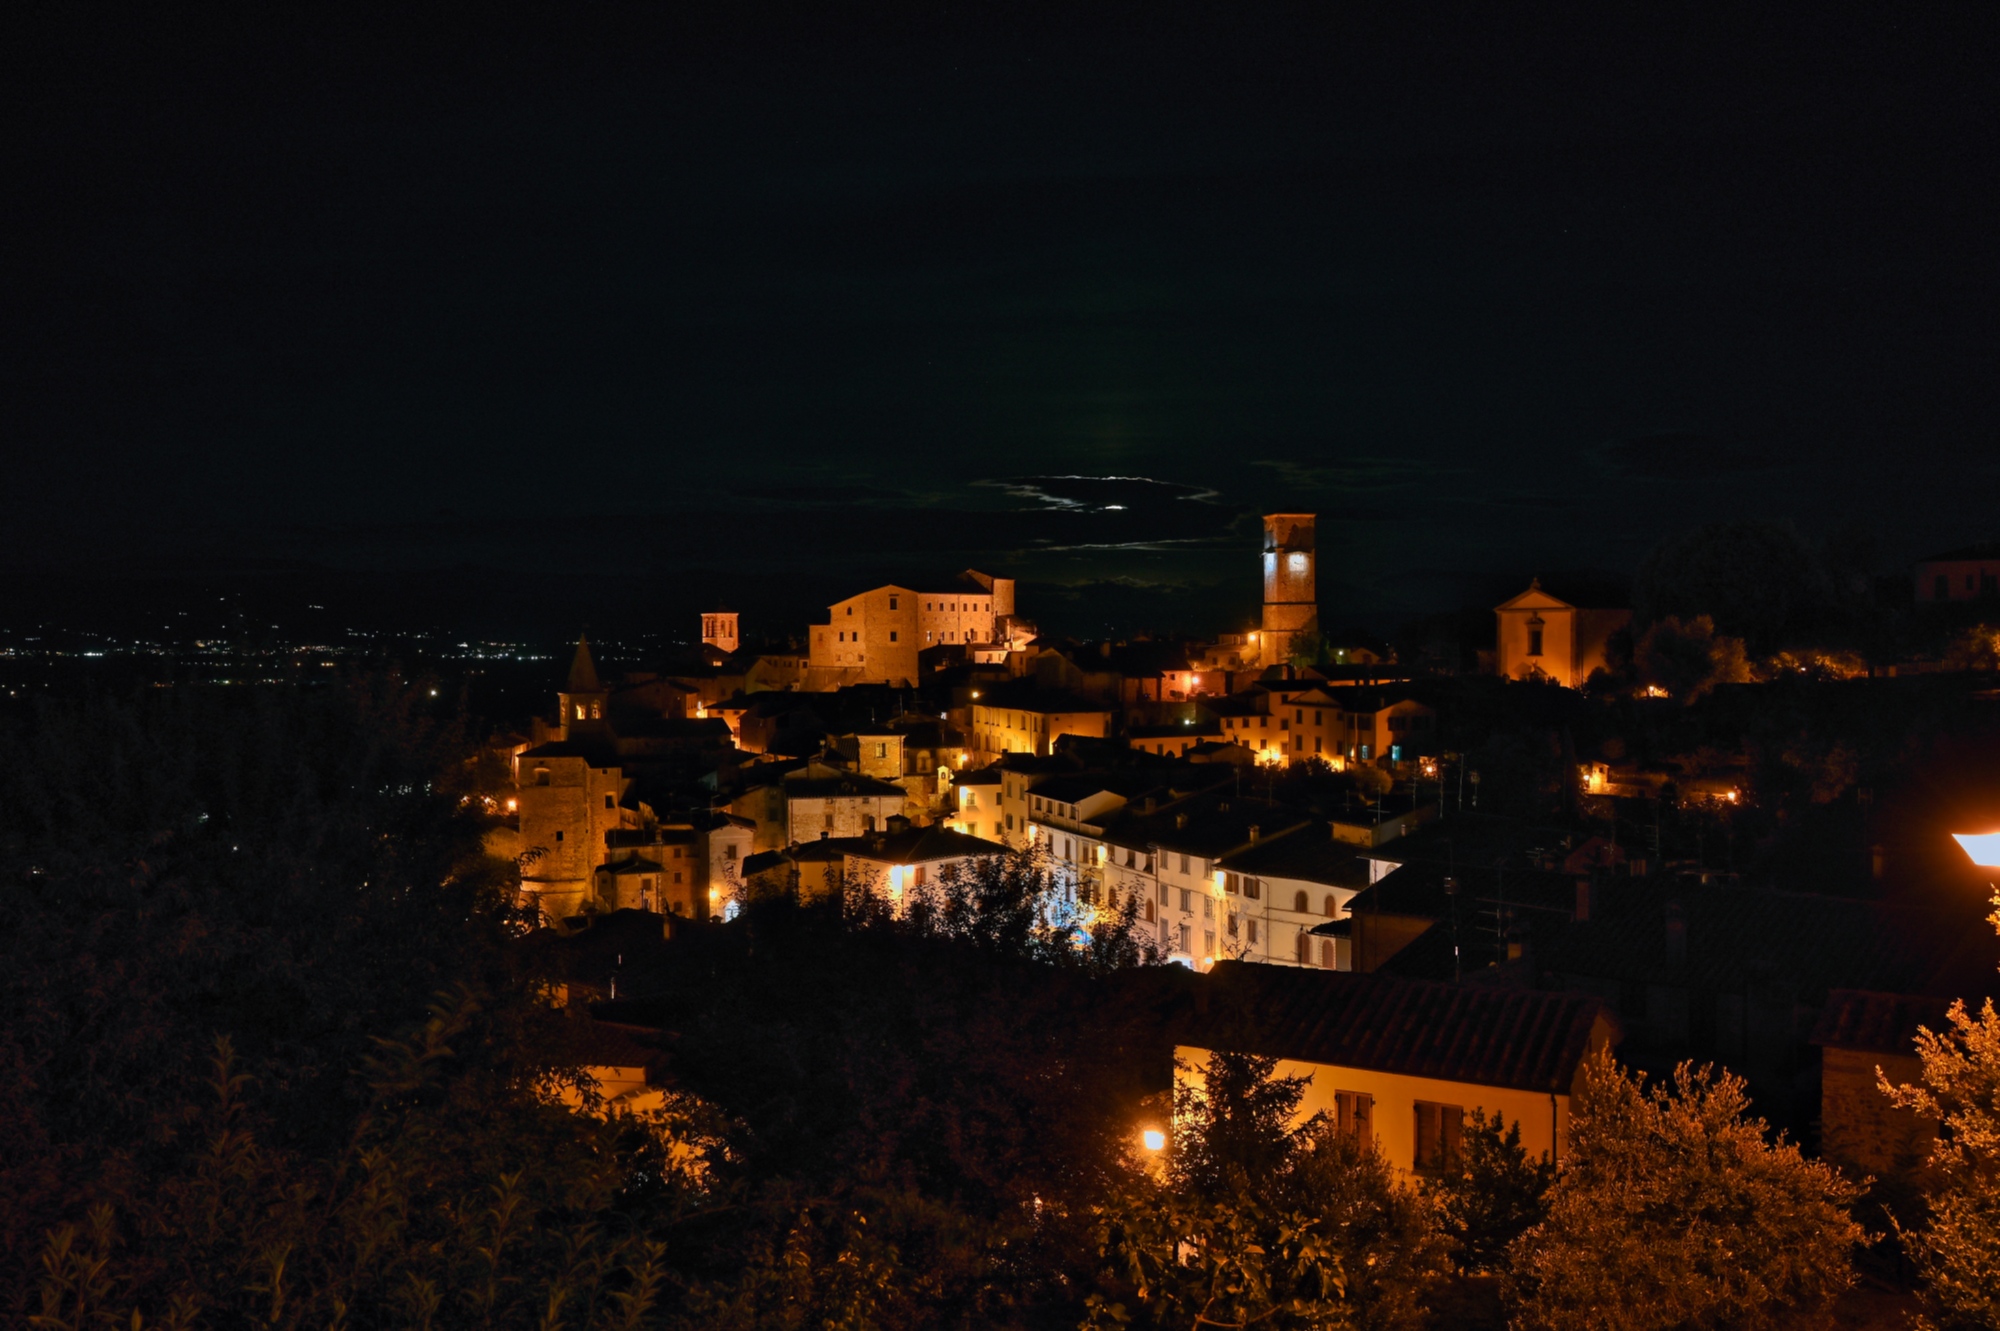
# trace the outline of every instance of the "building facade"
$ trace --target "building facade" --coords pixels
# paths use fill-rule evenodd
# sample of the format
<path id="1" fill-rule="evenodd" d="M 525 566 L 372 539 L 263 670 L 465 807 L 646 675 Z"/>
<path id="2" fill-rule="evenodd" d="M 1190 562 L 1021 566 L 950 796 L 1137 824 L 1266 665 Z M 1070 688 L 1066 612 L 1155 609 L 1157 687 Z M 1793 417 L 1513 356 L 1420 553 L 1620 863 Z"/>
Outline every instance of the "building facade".
<path id="1" fill-rule="evenodd" d="M 1607 646 L 1613 634 L 1630 625 L 1631 613 L 1628 608 L 1584 606 L 1567 601 L 1543 589 L 1536 578 L 1527 590 L 1496 608 L 1496 665 L 1499 675 L 1514 679 L 1545 679 L 1569 688 L 1582 687 L 1592 672 L 1607 665 Z"/>

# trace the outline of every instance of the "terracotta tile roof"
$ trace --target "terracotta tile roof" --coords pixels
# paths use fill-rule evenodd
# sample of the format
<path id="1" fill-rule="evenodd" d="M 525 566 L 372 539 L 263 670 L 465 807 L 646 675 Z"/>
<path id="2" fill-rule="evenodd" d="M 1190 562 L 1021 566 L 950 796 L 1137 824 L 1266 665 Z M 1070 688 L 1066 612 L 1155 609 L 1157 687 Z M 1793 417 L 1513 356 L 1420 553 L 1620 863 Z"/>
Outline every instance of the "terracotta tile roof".
<path id="1" fill-rule="evenodd" d="M 1235 1050 L 1323 1064 L 1534 1091 L 1568 1094 L 1581 1061 L 1590 1050 L 1594 1031 L 1615 1039 L 1616 1021 L 1594 997 L 1533 990 L 1476 988 L 1390 977 L 1225 961 L 1217 963 L 1197 997 L 1197 1013 L 1183 1041 L 1203 1048 Z"/>
<path id="2" fill-rule="evenodd" d="M 1890 1053 L 1911 1054 L 1919 1025 L 1936 1031 L 1945 1027 L 1949 1002 L 1940 998 L 1842 989 L 1829 992 L 1825 1008 L 1810 1037 L 1811 1044 Z"/>

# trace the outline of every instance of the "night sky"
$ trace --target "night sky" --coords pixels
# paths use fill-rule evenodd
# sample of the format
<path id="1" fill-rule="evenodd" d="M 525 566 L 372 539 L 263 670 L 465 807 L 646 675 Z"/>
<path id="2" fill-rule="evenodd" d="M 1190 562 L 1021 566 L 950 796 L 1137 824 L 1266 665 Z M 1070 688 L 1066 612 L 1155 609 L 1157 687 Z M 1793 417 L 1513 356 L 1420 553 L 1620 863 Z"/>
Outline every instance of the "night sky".
<path id="1" fill-rule="evenodd" d="M 4 308 L 0 360 L 11 591 L 56 572 L 120 578 L 239 565 L 467 576 L 521 593 L 525 617 L 568 622 L 563 589 L 610 578 L 634 613 L 672 615 L 717 599 L 782 622 L 870 577 L 981 565 L 1039 587 L 1027 610 L 1059 630 L 1234 627 L 1255 602 L 1255 513 L 1271 507 L 1320 511 L 1326 619 L 1383 625 L 1555 569 L 1631 570 L 1655 540 L 1713 516 L 1787 518 L 1812 539 L 1858 525 L 1874 531 L 1885 564 L 1999 533 L 1999 91 L 1991 30 L 1927 17 L 1691 20 L 1660 6 L 1595 27 L 1390 4 L 1329 19 L 1172 8 L 857 7 L 868 22 L 746 6 L 563 6 L 536 18 L 427 8 L 425 18 L 78 11 L 8 22 L 0 90 Z M 727 27 L 678 11 L 729 9 Z"/>

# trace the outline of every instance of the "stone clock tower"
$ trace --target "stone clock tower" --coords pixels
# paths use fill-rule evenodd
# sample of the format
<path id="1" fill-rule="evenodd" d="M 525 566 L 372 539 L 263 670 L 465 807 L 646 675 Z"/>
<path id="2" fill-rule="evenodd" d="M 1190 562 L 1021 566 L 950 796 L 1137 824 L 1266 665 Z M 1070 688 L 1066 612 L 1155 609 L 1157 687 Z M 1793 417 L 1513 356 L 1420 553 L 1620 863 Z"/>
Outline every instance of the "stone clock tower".
<path id="1" fill-rule="evenodd" d="M 1278 513 L 1264 516 L 1263 571 L 1263 604 L 1259 658 L 1264 666 L 1283 665 L 1295 654 L 1309 649 L 1317 630 L 1315 514 Z"/>

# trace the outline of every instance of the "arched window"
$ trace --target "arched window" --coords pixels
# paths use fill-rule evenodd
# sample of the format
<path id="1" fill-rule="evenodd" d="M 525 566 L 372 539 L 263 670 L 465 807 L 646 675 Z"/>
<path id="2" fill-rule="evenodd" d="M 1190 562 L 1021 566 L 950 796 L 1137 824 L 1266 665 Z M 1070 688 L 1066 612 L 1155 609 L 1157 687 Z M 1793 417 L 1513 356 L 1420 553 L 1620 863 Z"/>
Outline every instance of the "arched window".
<path id="1" fill-rule="evenodd" d="M 1298 913 L 1308 913 L 1310 909 L 1308 893 L 1300 889 L 1295 895 L 1294 910 Z"/>
<path id="2" fill-rule="evenodd" d="M 1307 931 L 1301 930 L 1297 938 L 1297 958 L 1300 965 L 1311 965 L 1311 939 Z"/>
<path id="3" fill-rule="evenodd" d="M 1334 894 L 1328 893 L 1324 899 L 1324 914 L 1330 917 L 1336 916 L 1338 908 L 1337 899 Z"/>
<path id="4" fill-rule="evenodd" d="M 1144 904 L 1144 920 L 1150 923 L 1155 920 L 1155 907 L 1153 901 L 1147 900 Z"/>
<path id="5" fill-rule="evenodd" d="M 1331 970 L 1335 968 L 1335 948 L 1332 940 L 1322 940 L 1320 946 L 1320 963 L 1323 968 Z"/>
<path id="6" fill-rule="evenodd" d="M 547 786 L 551 784 L 551 775 L 548 768 L 537 768 L 534 773 L 535 777 L 535 784 L 542 786 Z"/>

